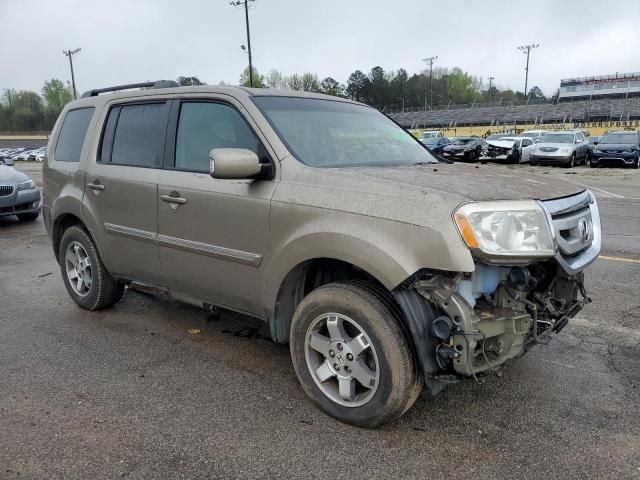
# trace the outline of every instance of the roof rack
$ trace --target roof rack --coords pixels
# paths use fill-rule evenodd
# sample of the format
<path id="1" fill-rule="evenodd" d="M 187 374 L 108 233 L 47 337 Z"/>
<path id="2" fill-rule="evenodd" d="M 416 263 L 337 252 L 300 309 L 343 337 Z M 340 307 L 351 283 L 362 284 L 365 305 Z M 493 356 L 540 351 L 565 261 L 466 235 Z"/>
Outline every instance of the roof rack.
<path id="1" fill-rule="evenodd" d="M 90 90 L 84 93 L 81 98 L 85 98 L 100 95 L 98 94 L 104 93 L 137 88 L 148 88 L 150 87 L 154 89 L 167 88 L 179 87 L 178 83 L 172 80 L 160 80 L 153 82 L 148 82 L 129 84 L 103 88 Z"/>

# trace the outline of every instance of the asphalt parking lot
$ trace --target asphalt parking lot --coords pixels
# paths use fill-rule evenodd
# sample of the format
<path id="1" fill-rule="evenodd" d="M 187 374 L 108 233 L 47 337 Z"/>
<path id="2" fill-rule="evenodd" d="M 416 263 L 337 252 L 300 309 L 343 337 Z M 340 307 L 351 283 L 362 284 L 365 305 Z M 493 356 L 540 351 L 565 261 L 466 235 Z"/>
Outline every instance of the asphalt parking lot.
<path id="1" fill-rule="evenodd" d="M 538 347 L 509 366 L 502 377 L 487 377 L 481 385 L 466 381 L 452 386 L 436 397 L 423 398 L 399 421 L 374 432 L 337 423 L 312 406 L 299 387 L 286 348 L 269 342 L 265 328 L 253 320 L 230 314 L 215 316 L 190 306 L 129 290 L 115 308 L 102 312 L 86 312 L 76 307 L 66 293 L 41 220 L 25 225 L 12 218 L 0 219 L 0 478 L 371 478 L 578 479 L 593 478 L 640 479 L 640 184 L 640 170 L 535 167 L 485 165 L 480 168 L 514 168 L 562 178 L 591 188 L 599 198 L 605 236 L 602 257 L 588 270 L 587 285 L 593 300 L 550 345 Z M 25 164 L 17 166 L 41 183 L 41 165 Z"/>

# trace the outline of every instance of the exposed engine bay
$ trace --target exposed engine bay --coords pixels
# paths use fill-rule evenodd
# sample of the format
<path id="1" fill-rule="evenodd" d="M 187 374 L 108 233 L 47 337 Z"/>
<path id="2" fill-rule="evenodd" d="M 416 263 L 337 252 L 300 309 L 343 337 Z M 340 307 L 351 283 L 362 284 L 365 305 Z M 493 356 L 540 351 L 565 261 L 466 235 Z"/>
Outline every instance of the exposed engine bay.
<path id="1" fill-rule="evenodd" d="M 479 374 L 497 373 L 500 366 L 509 360 L 522 355 L 535 344 L 546 344 L 590 301 L 583 284 L 583 274 L 568 275 L 554 259 L 521 266 L 499 266 L 477 263 L 474 273 L 453 275 L 423 272 L 413 279 L 410 287 L 396 293 L 396 298 L 407 316 L 414 338 L 420 338 L 418 353 L 424 371 L 427 386 L 432 393 L 437 393 L 448 383 L 456 382 L 460 377 L 475 377 Z"/>

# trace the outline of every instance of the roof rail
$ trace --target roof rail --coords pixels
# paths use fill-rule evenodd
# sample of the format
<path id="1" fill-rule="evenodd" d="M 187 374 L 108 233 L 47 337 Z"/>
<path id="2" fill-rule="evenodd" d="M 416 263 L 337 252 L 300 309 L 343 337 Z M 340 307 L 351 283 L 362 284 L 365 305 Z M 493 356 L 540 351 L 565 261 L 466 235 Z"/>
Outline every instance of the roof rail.
<path id="1" fill-rule="evenodd" d="M 179 87 L 178 83 L 172 80 L 160 80 L 153 82 L 148 82 L 129 84 L 103 88 L 90 90 L 84 93 L 81 98 L 85 98 L 100 95 L 98 94 L 104 93 L 137 88 L 148 88 L 150 87 L 154 89 L 165 88 Z"/>

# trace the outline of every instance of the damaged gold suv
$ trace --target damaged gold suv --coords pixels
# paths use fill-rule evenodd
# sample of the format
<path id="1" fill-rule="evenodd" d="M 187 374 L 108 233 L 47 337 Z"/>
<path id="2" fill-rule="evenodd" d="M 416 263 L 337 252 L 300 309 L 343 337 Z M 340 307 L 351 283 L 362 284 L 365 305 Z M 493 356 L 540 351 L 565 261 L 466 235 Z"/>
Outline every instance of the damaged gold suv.
<path id="1" fill-rule="evenodd" d="M 80 306 L 93 311 L 109 307 L 120 299 L 127 284 L 135 281 L 159 288 L 175 298 L 208 309 L 222 307 L 267 321 L 274 342 L 289 343 L 294 368 L 305 393 L 322 411 L 351 424 L 374 427 L 406 413 L 423 389 L 434 394 L 450 383 L 493 371 L 537 344 L 549 342 L 588 301 L 583 282 L 583 270 L 596 259 L 601 247 L 601 228 L 595 195 L 573 184 L 458 163 L 439 163 L 419 141 L 375 109 L 344 99 L 300 92 L 211 86 L 179 88 L 169 81 L 92 90 L 65 108 L 52 131 L 44 167 L 44 218 L 69 296 Z"/>

